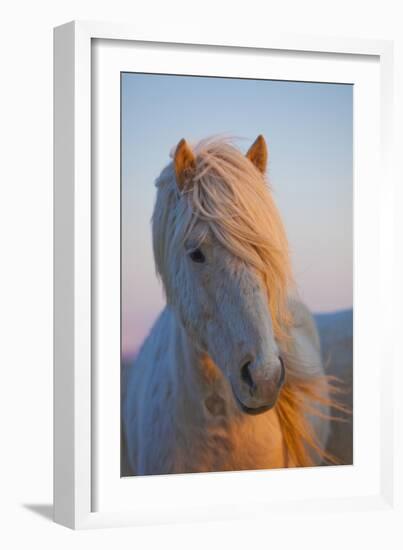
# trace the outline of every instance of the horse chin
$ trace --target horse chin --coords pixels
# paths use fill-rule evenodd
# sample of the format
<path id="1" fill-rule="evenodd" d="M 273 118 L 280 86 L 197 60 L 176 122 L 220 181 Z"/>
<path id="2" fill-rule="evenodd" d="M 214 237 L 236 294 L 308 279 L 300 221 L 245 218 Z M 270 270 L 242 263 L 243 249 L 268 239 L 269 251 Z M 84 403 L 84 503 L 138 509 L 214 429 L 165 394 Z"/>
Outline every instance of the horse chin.
<path id="1" fill-rule="evenodd" d="M 276 402 L 276 398 L 273 402 L 256 407 L 250 407 L 244 404 L 237 396 L 235 391 L 233 391 L 235 398 L 236 401 L 241 411 L 249 415 L 258 415 L 266 412 L 273 408 Z"/>

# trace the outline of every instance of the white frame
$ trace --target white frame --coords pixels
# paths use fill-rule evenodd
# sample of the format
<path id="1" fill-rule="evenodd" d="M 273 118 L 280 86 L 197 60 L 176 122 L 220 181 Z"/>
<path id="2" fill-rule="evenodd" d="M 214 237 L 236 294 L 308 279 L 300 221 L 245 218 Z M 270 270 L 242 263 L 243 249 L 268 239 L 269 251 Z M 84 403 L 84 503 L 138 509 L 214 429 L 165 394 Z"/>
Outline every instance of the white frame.
<path id="1" fill-rule="evenodd" d="M 92 437 L 91 417 L 92 389 L 91 366 L 91 297 L 94 290 L 91 283 L 92 248 L 91 241 L 91 90 L 91 39 L 99 38 L 153 42 L 148 37 L 126 25 L 73 22 L 55 29 L 55 393 L 54 453 L 55 457 L 54 485 L 55 521 L 73 528 L 90 527 L 211 518 L 203 509 L 178 517 L 174 510 L 153 518 L 150 514 L 124 511 L 108 512 L 92 512 L 92 481 L 93 473 L 91 459 Z M 393 243 L 392 228 L 387 220 L 392 198 L 392 179 L 390 169 L 392 102 L 392 46 L 391 42 L 272 35 L 266 39 L 245 43 L 237 38 L 232 44 L 205 37 L 205 42 L 218 48 L 225 46 L 279 50 L 370 55 L 378 56 L 381 70 L 381 131 L 382 171 L 389 186 L 385 186 L 381 205 L 382 253 L 386 260 L 391 260 L 393 249 L 385 243 Z M 342 507 L 361 509 L 390 506 L 393 501 L 393 466 L 392 425 L 386 421 L 393 416 L 392 383 L 393 355 L 389 350 L 387 364 L 381 374 L 381 475 L 379 495 L 333 499 L 317 499 L 311 504 L 314 509 L 326 508 L 332 510 Z M 391 273 L 383 269 L 382 317 L 386 316 L 392 286 Z M 185 33 L 180 37 L 160 36 L 158 42 L 169 42 L 204 45 L 202 41 L 186 38 Z M 290 511 L 306 506 L 306 502 L 287 501 Z M 225 511 L 224 517 L 235 517 L 237 505 Z M 264 509 L 278 512 L 279 506 L 271 504 Z M 387 328 L 385 323 L 383 336 L 386 342 Z"/>
<path id="2" fill-rule="evenodd" d="M 379 57 L 346 56 L 318 53 L 271 51 L 245 51 L 238 48 L 197 48 L 187 45 L 166 45 L 146 42 L 95 40 L 92 47 L 92 113 L 93 135 L 92 145 L 93 239 L 93 311 L 92 340 L 93 394 L 92 497 L 93 511 L 111 511 L 130 509 L 140 517 L 150 515 L 164 519 L 172 509 L 172 493 L 176 501 L 174 512 L 178 517 L 190 514 L 191 507 L 205 508 L 218 516 L 235 502 L 242 502 L 245 509 L 256 509 L 263 493 L 265 504 L 304 498 L 336 498 L 377 493 L 379 489 L 380 419 L 377 382 L 379 366 L 382 361 L 375 312 L 379 306 L 372 290 L 379 285 L 379 277 L 373 265 L 380 265 L 379 250 L 379 229 L 375 221 L 379 203 L 379 103 Z M 365 201 L 365 208 L 354 208 L 354 432 L 354 466 L 270 471 L 228 472 L 214 475 L 161 476 L 143 479 L 138 477 L 121 478 L 119 456 L 116 452 L 120 439 L 120 267 L 118 258 L 120 247 L 120 196 L 118 183 L 121 170 L 120 131 L 121 96 L 121 71 L 259 78 L 278 80 L 353 83 L 353 101 L 354 197 Z M 363 242 L 372 244 L 358 249 L 358 244 Z M 215 494 L 213 506 L 210 494 Z"/>

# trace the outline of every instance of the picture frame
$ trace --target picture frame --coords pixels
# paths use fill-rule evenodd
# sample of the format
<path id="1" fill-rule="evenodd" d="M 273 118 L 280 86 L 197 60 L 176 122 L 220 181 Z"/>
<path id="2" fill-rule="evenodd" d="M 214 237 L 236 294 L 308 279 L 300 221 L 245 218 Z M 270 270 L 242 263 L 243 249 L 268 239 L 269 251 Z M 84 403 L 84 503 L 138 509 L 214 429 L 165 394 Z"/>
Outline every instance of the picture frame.
<path id="1" fill-rule="evenodd" d="M 393 43 L 386 41 L 304 36 L 271 35 L 251 41 L 236 37 L 228 43 L 206 33 L 202 39 L 183 35 L 151 37 L 132 26 L 106 23 L 72 22 L 54 29 L 54 458 L 54 521 L 74 529 L 241 517 L 305 510 L 375 510 L 393 507 L 393 422 L 393 349 L 386 345 L 393 281 L 391 270 L 394 236 L 388 213 L 392 207 L 392 89 Z M 354 338 L 358 343 L 354 353 L 354 430 L 354 467 L 332 468 L 153 477 L 122 480 L 117 470 L 120 409 L 118 405 L 119 375 L 110 367 L 111 378 L 104 372 L 116 359 L 116 349 L 102 347 L 94 335 L 107 328 L 103 323 L 107 317 L 116 342 L 119 337 L 119 305 L 115 300 L 119 269 L 118 230 L 119 212 L 116 192 L 101 199 L 97 190 L 101 178 L 103 190 L 114 179 L 120 154 L 117 88 L 109 85 L 129 63 L 154 73 L 167 66 L 166 73 L 193 74 L 198 74 L 221 75 L 225 65 L 229 74 L 239 74 L 241 57 L 247 60 L 249 75 L 266 74 L 268 55 L 274 74 L 298 80 L 347 81 L 356 85 L 354 129 L 360 140 L 354 142 L 355 240 L 360 242 L 360 256 L 355 248 L 355 279 Z M 375 310 L 381 336 L 369 355 L 362 343 L 373 341 L 375 326 L 368 313 Z M 364 279 L 363 275 L 371 254 L 384 261 Z M 105 104 L 115 101 L 106 122 L 99 119 L 100 103 Z M 108 145 L 108 165 L 99 165 L 95 152 Z M 106 240 L 102 222 L 107 208 L 113 235 Z M 367 432 L 365 417 L 367 412 L 378 429 L 376 437 Z M 371 285 L 378 288 L 371 311 L 366 300 Z M 366 396 L 361 392 L 364 361 L 367 365 Z M 99 279 L 100 268 L 108 270 L 105 278 Z M 376 110 L 367 122 L 363 114 Z M 107 258 L 111 271 L 98 257 Z M 252 502 L 256 505 L 245 510 L 245 502 Z M 371 236 L 373 250 L 368 249 Z M 107 134 L 109 142 L 101 142 Z M 262 495 L 262 486 L 269 490 Z"/>

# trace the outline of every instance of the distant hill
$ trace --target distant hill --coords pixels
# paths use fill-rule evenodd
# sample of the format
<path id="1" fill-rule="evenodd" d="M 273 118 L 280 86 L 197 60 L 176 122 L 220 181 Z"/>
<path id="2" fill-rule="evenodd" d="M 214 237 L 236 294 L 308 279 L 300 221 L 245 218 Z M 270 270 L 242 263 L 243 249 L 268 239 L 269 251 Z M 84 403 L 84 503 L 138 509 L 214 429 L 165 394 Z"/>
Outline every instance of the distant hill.
<path id="1" fill-rule="evenodd" d="M 332 313 L 315 314 L 314 318 L 319 332 L 321 344 L 322 356 L 327 372 L 336 376 L 341 376 L 352 375 L 353 347 L 353 310 L 349 309 Z"/>
<path id="2" fill-rule="evenodd" d="M 319 314 L 314 315 L 320 336 L 322 356 L 327 374 L 335 376 L 341 381 L 344 389 L 344 394 L 340 396 L 339 400 L 353 412 L 353 310 L 349 309 L 333 313 Z M 338 457 L 343 464 L 353 464 L 353 416 L 351 415 L 348 422 L 332 422 L 332 429 L 328 449 L 332 453 Z M 336 411 L 335 415 L 340 416 Z"/>

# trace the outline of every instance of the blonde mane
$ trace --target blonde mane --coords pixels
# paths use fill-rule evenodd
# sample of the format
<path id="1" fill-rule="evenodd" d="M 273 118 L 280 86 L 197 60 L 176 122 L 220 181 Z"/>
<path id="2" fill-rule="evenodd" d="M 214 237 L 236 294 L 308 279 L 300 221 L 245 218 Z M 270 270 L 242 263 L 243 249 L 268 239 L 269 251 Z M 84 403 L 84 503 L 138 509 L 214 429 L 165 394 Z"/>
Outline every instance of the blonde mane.
<path id="1" fill-rule="evenodd" d="M 204 229 L 199 236 L 201 242 L 208 231 L 230 252 L 257 271 L 264 281 L 275 335 L 286 354 L 290 347 L 290 331 L 294 321 L 288 305 L 289 295 L 294 289 L 287 237 L 279 212 L 273 200 L 271 188 L 263 174 L 227 139 L 210 138 L 199 142 L 193 149 L 196 160 L 196 169 L 180 194 L 177 187 L 172 162 L 162 173 L 157 182 L 160 192 L 161 205 L 157 205 L 154 212 L 154 252 L 158 274 L 162 275 L 168 257 L 178 251 L 197 222 L 202 222 Z M 311 371 L 307 374 L 301 366 L 286 360 L 286 381 L 276 405 L 287 455 L 292 465 L 307 466 L 314 464 L 313 455 L 319 456 L 323 461 L 334 463 L 338 461 L 319 446 L 308 415 L 321 416 L 320 406 L 331 407 L 346 412 L 332 396 L 337 390 L 332 379 Z M 167 299 L 169 303 L 169 285 L 164 280 Z"/>

